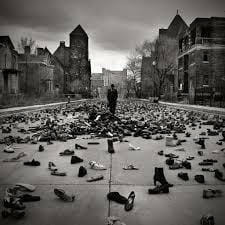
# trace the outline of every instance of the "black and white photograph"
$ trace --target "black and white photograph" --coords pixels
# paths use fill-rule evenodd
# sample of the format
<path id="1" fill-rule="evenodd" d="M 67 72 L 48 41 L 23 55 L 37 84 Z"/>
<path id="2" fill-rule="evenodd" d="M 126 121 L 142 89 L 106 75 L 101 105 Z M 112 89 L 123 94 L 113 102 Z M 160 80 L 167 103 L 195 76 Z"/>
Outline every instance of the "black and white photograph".
<path id="1" fill-rule="evenodd" d="M 9 0 L 0 2 L 0 225 L 181 225 L 225 225 L 225 0 L 219 0 L 68 0 Z"/>

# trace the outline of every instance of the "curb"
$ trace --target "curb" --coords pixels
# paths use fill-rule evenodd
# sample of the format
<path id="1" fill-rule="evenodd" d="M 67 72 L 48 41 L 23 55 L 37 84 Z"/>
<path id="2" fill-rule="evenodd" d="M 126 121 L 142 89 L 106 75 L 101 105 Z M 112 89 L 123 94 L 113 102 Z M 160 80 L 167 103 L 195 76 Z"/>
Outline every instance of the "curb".
<path id="1" fill-rule="evenodd" d="M 19 113 L 24 112 L 38 111 L 43 109 L 55 107 L 60 106 L 65 106 L 69 103 L 65 102 L 60 102 L 56 103 L 52 103 L 41 105 L 36 105 L 24 107 L 19 107 L 4 109 L 0 110 L 0 117 L 8 116 L 11 115 Z M 70 102 L 70 104 L 92 100 L 90 99 L 83 99 L 79 100 L 75 100 Z"/>

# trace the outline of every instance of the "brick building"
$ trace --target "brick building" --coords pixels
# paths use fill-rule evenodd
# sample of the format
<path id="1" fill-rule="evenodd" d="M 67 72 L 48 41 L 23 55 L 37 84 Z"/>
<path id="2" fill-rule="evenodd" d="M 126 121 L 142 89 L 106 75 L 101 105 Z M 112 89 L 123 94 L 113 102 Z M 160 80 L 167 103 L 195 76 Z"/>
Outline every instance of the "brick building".
<path id="1" fill-rule="evenodd" d="M 209 18 L 196 18 L 190 25 L 189 29 L 180 37 L 179 42 L 178 69 L 178 79 L 179 87 L 181 92 L 187 94 L 190 103 L 194 103 L 196 99 L 198 93 L 202 88 L 207 88 L 206 92 L 210 93 L 210 95 L 221 95 L 224 89 L 225 85 L 225 18 L 213 17 Z"/>
<path id="2" fill-rule="evenodd" d="M 14 95 L 19 93 L 19 86 L 18 82 L 19 80 L 20 72 L 18 69 L 18 63 L 17 65 L 18 58 L 18 54 L 15 50 L 14 46 L 9 36 L 0 36 L 0 97 L 1 97 L 5 94 L 10 95 Z"/>
<path id="3" fill-rule="evenodd" d="M 21 92 L 27 95 L 32 96 L 37 96 L 49 94 L 53 94 L 53 77 L 54 65 L 51 64 L 50 58 L 47 52 L 42 48 L 37 48 L 37 54 L 31 54 L 30 47 L 31 46 L 25 46 L 25 50 L 23 54 L 19 54 L 18 59 L 18 68 L 21 72 L 19 82 L 19 87 Z"/>
<path id="4" fill-rule="evenodd" d="M 92 73 L 91 78 L 91 93 L 93 97 L 101 97 L 101 93 L 104 86 L 103 74 L 101 73 Z"/>
<path id="5" fill-rule="evenodd" d="M 154 60 L 149 57 L 143 57 L 142 61 L 141 72 L 141 90 L 143 97 L 149 97 L 154 95 L 159 94 L 159 90 L 153 90 L 156 86 L 153 81 L 154 76 L 156 75 L 155 72 L 154 64 L 152 64 Z M 169 40 L 169 39 L 174 40 L 178 40 L 176 41 L 172 41 L 171 44 L 176 44 L 177 46 L 177 54 L 178 52 L 178 41 L 180 34 L 182 34 L 188 27 L 187 25 L 180 15 L 179 16 L 178 12 L 171 22 L 167 29 L 163 28 L 159 29 L 159 34 L 158 38 L 160 39 Z M 166 98 L 171 98 L 171 95 L 175 97 L 177 90 L 177 85 L 178 81 L 177 76 L 177 69 L 176 71 L 172 71 L 166 78 L 163 90 Z M 177 65 L 177 60 L 175 57 L 174 64 L 176 68 Z M 162 64 L 161 62 L 157 62 L 158 65 Z"/>
<path id="6" fill-rule="evenodd" d="M 81 94 L 84 96 L 90 95 L 91 87 L 91 67 L 89 58 L 88 45 L 88 36 L 81 26 L 79 24 L 70 34 L 70 40 L 69 47 L 65 46 L 65 42 L 61 41 L 59 46 L 56 50 L 53 55 L 57 58 L 64 67 L 64 84 L 63 90 L 64 88 L 64 93 L 68 93 Z"/>
<path id="7" fill-rule="evenodd" d="M 128 70 L 124 69 L 121 71 L 116 71 L 108 70 L 104 68 L 102 68 L 103 80 L 104 80 L 105 94 L 106 96 L 106 93 L 111 84 L 114 84 L 118 92 L 118 96 L 119 98 L 123 98 L 125 97 L 127 92 L 126 88 L 127 76 L 127 71 Z"/>

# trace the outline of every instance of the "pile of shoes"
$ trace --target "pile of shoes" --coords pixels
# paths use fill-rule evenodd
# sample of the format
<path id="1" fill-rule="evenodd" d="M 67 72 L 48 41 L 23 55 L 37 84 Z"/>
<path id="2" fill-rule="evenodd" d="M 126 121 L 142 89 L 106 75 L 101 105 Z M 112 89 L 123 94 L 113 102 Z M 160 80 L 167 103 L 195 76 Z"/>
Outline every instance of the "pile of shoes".
<path id="1" fill-rule="evenodd" d="M 36 196 L 29 194 L 23 192 L 32 192 L 36 189 L 35 188 L 33 185 L 21 183 L 17 183 L 14 187 L 7 188 L 5 191 L 5 195 L 3 201 L 4 210 L 2 212 L 2 217 L 4 218 L 11 217 L 17 219 L 23 218 L 25 215 L 25 211 L 26 205 L 25 207 L 24 203 L 31 202 L 39 201 L 41 200 L 40 196 Z"/>

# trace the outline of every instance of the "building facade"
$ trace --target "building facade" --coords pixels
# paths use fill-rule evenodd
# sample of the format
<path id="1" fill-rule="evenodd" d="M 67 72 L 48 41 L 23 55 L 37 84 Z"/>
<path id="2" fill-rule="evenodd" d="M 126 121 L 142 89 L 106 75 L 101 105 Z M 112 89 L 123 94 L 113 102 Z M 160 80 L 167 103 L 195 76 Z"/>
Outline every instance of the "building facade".
<path id="1" fill-rule="evenodd" d="M 102 97 L 102 90 L 104 89 L 104 85 L 103 74 L 101 73 L 92 73 L 91 78 L 91 93 L 93 97 Z"/>
<path id="2" fill-rule="evenodd" d="M 197 96 L 201 89 L 207 89 L 208 95 L 221 95 L 224 89 L 225 85 L 225 18 L 212 17 L 210 18 L 196 18 L 190 25 L 189 29 L 180 37 L 179 42 L 178 69 L 178 83 L 180 91 L 187 94 L 189 99 L 189 103 L 195 103 Z"/>
<path id="3" fill-rule="evenodd" d="M 31 54 L 30 47 L 31 46 L 25 46 L 25 49 L 24 54 L 19 54 L 18 61 L 18 68 L 21 72 L 19 81 L 19 85 L 20 91 L 24 94 L 31 96 L 38 96 L 52 94 L 54 93 L 53 89 L 54 65 L 51 64 L 50 58 L 49 56 L 43 48 L 37 48 L 37 54 Z"/>
<path id="4" fill-rule="evenodd" d="M 61 41 L 59 46 L 53 55 L 55 56 L 64 67 L 64 93 L 71 94 L 81 94 L 84 96 L 89 96 L 91 91 L 91 67 L 89 58 L 88 43 L 88 36 L 81 26 L 79 24 L 70 34 L 70 40 L 69 47 L 65 46 L 65 42 Z"/>
<path id="5" fill-rule="evenodd" d="M 150 59 L 150 57 L 143 57 L 142 61 L 141 72 L 141 92 L 143 97 L 152 97 L 155 95 L 164 94 L 167 99 L 175 98 L 177 92 L 178 80 L 178 74 L 177 69 L 174 69 L 170 75 L 169 73 L 165 79 L 164 85 L 162 89 L 163 90 L 156 90 L 155 87 L 156 86 L 153 81 L 154 81 L 156 74 L 155 64 L 153 63 L 154 59 Z M 174 45 L 175 45 L 173 49 L 177 49 L 177 54 L 178 52 L 178 43 L 179 37 L 188 27 L 187 25 L 180 15 L 177 12 L 177 14 L 173 19 L 167 29 L 163 28 L 159 29 L 159 34 L 158 39 L 164 41 L 162 42 L 166 42 L 168 39 L 169 44 Z M 177 59 L 178 58 L 174 57 L 174 68 L 177 68 Z M 158 65 L 163 64 L 162 62 L 154 62 Z M 173 46 L 170 46 L 172 50 Z"/>
<path id="6" fill-rule="evenodd" d="M 15 50 L 14 46 L 9 36 L 0 36 L 0 97 L 5 94 L 9 95 L 9 94 L 13 95 L 19 93 L 19 83 L 18 85 L 19 80 L 20 72 L 18 69 L 18 54 Z"/>
<path id="7" fill-rule="evenodd" d="M 118 92 L 118 96 L 119 98 L 123 98 L 125 97 L 127 92 L 126 88 L 127 76 L 127 71 L 128 70 L 124 69 L 121 71 L 116 71 L 108 70 L 104 68 L 102 70 L 104 84 L 105 90 L 106 93 L 109 87 L 110 89 L 111 84 L 114 84 Z"/>

